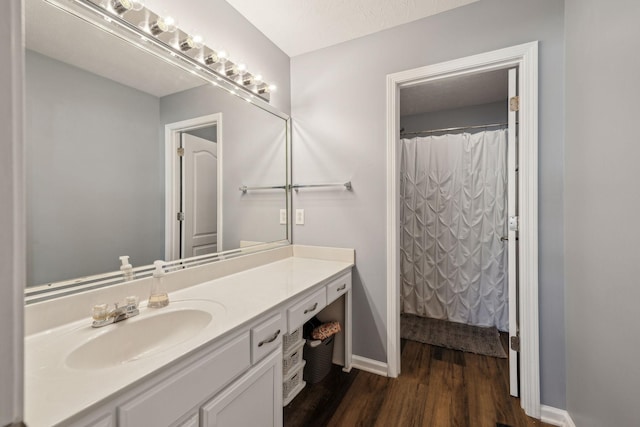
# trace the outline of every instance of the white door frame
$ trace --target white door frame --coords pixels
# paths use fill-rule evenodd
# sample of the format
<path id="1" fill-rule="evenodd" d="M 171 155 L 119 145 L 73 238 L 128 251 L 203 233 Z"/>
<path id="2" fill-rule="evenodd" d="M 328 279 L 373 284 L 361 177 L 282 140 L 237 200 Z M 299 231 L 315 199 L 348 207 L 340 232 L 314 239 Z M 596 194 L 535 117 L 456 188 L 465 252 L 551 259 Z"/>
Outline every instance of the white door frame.
<path id="1" fill-rule="evenodd" d="M 180 134 L 185 131 L 194 130 L 216 124 L 218 157 L 217 180 L 218 201 L 217 205 L 218 253 L 223 249 L 223 212 L 222 208 L 223 192 L 222 178 L 223 174 L 223 150 L 222 127 L 222 113 L 216 113 L 165 125 L 165 260 L 174 260 L 178 258 L 180 253 L 180 229 L 176 220 L 177 214 L 181 210 L 180 201 L 180 161 L 177 150 L 180 145 Z"/>
<path id="2" fill-rule="evenodd" d="M 11 0 L 3 4 L 3 12 L 0 16 L 0 25 L 3 29 L 3 36 L 0 42 L 0 54 L 5 64 L 0 71 L 0 93 L 4 94 L 0 101 L 0 196 L 3 201 L 3 214 L 0 235 L 0 317 L 0 404 L 0 425 L 18 425 L 23 421 L 24 407 L 24 318 L 26 271 L 26 232 L 24 130 L 25 121 L 24 108 L 24 29 L 23 2 L 19 0 Z"/>
<path id="3" fill-rule="evenodd" d="M 520 333 L 520 374 L 521 404 L 527 415 L 540 419 L 539 339 L 538 306 L 538 41 L 387 75 L 387 362 L 388 376 L 395 377 L 400 374 L 400 294 L 399 265 L 399 166 L 397 152 L 398 136 L 400 132 L 399 113 L 399 96 L 400 88 L 451 77 L 465 75 L 517 66 L 519 70 L 520 119 L 518 164 L 519 168 L 519 211 L 520 217 L 519 240 L 519 280 L 520 296 L 519 307 Z"/>

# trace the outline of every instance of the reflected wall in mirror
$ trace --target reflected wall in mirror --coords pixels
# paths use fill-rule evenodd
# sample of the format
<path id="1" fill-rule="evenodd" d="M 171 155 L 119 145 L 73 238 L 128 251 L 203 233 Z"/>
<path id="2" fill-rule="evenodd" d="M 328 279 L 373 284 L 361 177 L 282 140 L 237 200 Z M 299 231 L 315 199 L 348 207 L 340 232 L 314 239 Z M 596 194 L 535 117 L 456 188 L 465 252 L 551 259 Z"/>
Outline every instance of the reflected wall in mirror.
<path id="1" fill-rule="evenodd" d="M 238 188 L 243 185 L 288 185 L 288 116 L 260 107 L 215 86 L 212 82 L 170 63 L 171 58 L 161 58 L 42 0 L 26 0 L 26 53 L 27 241 L 27 286 L 34 286 L 118 270 L 119 256 L 128 255 L 134 267 L 150 264 L 157 259 L 176 259 L 188 255 L 233 250 L 245 244 L 289 240 L 289 225 L 279 224 L 280 210 L 287 209 L 287 194 L 284 190 L 243 194 Z M 174 150 L 179 147 L 190 150 L 192 139 L 205 141 L 217 147 L 187 160 Z M 174 125 L 213 116 L 217 119 L 200 126 L 178 129 Z M 193 240 L 212 233 L 218 235 L 194 251 Z M 191 153 L 203 151 L 196 147 Z"/>

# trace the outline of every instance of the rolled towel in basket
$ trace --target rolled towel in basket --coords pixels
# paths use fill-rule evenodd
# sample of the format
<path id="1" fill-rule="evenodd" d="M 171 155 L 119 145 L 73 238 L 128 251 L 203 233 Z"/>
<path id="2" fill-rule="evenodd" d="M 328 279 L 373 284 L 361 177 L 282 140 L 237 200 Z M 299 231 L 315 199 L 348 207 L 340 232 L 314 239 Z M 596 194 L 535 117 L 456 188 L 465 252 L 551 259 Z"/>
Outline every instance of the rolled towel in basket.
<path id="1" fill-rule="evenodd" d="M 337 321 L 331 321 L 333 322 L 328 322 L 321 325 L 313 329 L 311 336 L 315 340 L 323 340 L 332 336 L 341 331 L 340 323 Z"/>

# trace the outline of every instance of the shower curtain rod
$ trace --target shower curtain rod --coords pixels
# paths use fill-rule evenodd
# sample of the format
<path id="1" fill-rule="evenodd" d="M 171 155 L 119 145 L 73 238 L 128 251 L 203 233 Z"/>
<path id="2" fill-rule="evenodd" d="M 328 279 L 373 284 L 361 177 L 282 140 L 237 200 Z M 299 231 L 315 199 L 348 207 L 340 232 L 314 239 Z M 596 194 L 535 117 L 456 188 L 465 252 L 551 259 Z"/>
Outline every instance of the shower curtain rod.
<path id="1" fill-rule="evenodd" d="M 407 135 L 415 135 L 427 133 L 448 132 L 461 130 L 482 128 L 493 127 L 506 126 L 509 124 L 505 122 L 506 123 L 498 123 L 483 125 L 478 125 L 462 127 L 456 127 L 439 129 L 419 131 L 413 132 L 402 132 L 401 130 L 400 136 Z"/>

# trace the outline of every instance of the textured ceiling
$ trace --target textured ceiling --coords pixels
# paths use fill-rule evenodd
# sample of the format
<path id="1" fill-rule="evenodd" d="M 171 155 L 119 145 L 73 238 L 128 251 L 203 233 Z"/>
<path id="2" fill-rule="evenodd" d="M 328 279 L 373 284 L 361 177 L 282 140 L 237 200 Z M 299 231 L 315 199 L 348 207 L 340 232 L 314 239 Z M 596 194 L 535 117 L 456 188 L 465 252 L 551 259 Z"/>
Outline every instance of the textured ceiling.
<path id="1" fill-rule="evenodd" d="M 500 70 L 465 76 L 454 77 L 425 83 L 401 89 L 400 96 L 400 115 L 404 116 L 452 109 L 501 101 L 508 99 L 508 70 Z"/>
<path id="2" fill-rule="evenodd" d="M 226 0 L 263 33 L 291 57 L 360 37 L 419 19 L 474 2 L 479 0 Z"/>

